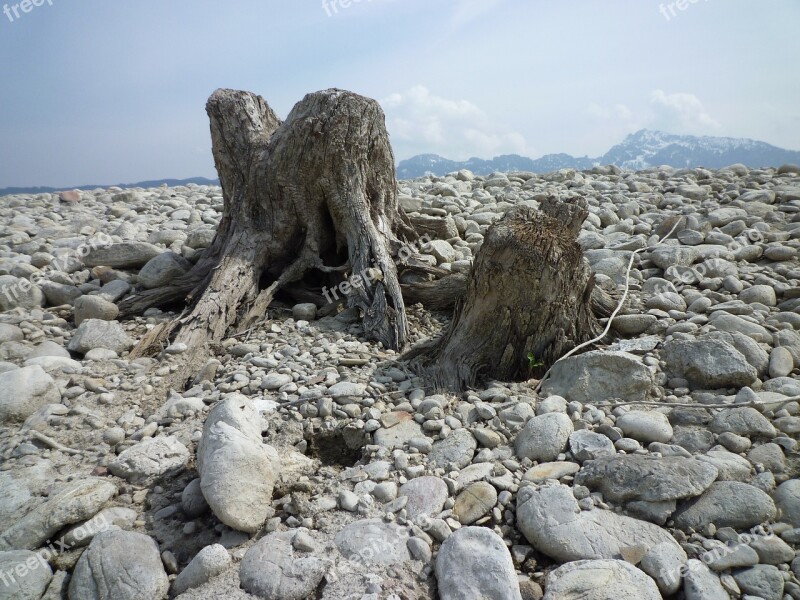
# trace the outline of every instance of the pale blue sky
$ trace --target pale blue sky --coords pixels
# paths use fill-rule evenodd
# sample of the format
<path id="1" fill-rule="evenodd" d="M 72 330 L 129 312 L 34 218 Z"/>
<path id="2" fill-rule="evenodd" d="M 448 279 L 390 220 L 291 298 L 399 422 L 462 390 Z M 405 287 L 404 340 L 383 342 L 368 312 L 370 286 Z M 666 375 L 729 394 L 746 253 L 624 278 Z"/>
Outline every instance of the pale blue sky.
<path id="1" fill-rule="evenodd" d="M 656 0 L 354 0 L 328 1 L 327 12 L 321 0 L 139 0 L 42 0 L 27 13 L 12 8 L 21 0 L 0 0 L 9 10 L 0 21 L 0 187 L 124 182 L 169 177 L 214 176 L 204 101 L 218 86 L 244 89 L 261 94 L 282 118 L 305 93 L 331 87 L 346 88 L 382 101 L 397 159 L 428 151 L 455 159 L 515 152 L 535 157 L 553 152 L 598 156 L 627 134 L 644 127 L 682 133 L 749 137 L 800 151 L 800 2 L 796 0 L 682 0 L 684 9 Z"/>

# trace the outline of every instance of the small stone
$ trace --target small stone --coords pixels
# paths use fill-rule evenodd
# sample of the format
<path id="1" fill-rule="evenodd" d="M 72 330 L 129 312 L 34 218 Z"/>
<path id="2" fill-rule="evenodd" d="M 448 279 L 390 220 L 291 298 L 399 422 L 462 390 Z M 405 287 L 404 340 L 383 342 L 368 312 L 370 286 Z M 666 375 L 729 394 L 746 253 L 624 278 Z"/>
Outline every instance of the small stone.
<path id="1" fill-rule="evenodd" d="M 316 319 L 317 313 L 317 306 L 312 303 L 300 303 L 302 304 L 297 304 L 292 307 L 292 316 L 297 321 L 301 320 L 312 321 Z"/>
<path id="2" fill-rule="evenodd" d="M 115 461 L 108 465 L 110 473 L 130 481 L 141 481 L 147 478 L 161 475 L 172 469 L 183 467 L 189 461 L 189 451 L 175 436 L 161 436 L 154 438 L 148 438 L 122 452 Z"/>
<path id="3" fill-rule="evenodd" d="M 712 523 L 718 527 L 732 527 L 736 529 L 745 529 L 775 519 L 776 507 L 769 495 L 749 484 L 733 481 L 717 481 L 710 486 L 705 493 L 674 515 L 675 526 L 682 529 L 690 528 L 698 530 Z"/>
<path id="4" fill-rule="evenodd" d="M 198 587 L 226 570 L 232 563 L 230 555 L 224 547 L 218 544 L 214 544 L 203 548 L 177 577 L 173 583 L 172 590 L 174 594 L 179 595 L 191 588 Z"/>
<path id="5" fill-rule="evenodd" d="M 113 303 L 99 296 L 93 295 L 85 295 L 76 299 L 74 303 L 74 316 L 75 324 L 79 325 L 83 322 L 90 319 L 96 319 L 106 321 L 112 321 L 116 319 L 119 313 L 118 307 Z"/>
<path id="6" fill-rule="evenodd" d="M 105 321 L 98 319 L 88 319 L 83 321 L 73 335 L 67 347 L 71 351 L 80 354 L 84 354 L 90 350 L 97 348 L 104 348 L 112 350 L 120 354 L 133 346 L 133 341 L 117 321 Z"/>
<path id="7" fill-rule="evenodd" d="M 547 413 L 542 415 L 534 417 L 527 422 L 525 426 L 517 435 L 514 443 L 516 455 L 522 458 L 527 458 L 534 461 L 554 461 L 565 449 L 568 441 L 574 430 L 572 422 L 568 416 L 562 413 Z"/>
<path id="8" fill-rule="evenodd" d="M 769 365 L 769 374 L 771 378 L 785 377 L 789 376 L 794 368 L 794 359 L 790 351 L 786 347 L 780 346 L 773 349 L 770 354 Z"/>
<path id="9" fill-rule="evenodd" d="M 580 461 L 594 460 L 603 457 L 610 456 L 614 456 L 616 453 L 613 443 L 607 436 L 588 430 L 578 430 L 571 434 L 569 438 L 569 444 L 570 450 L 575 458 Z"/>
<path id="10" fill-rule="evenodd" d="M 444 439 L 435 443 L 429 457 L 429 466 L 432 468 L 447 468 L 452 465 L 459 469 L 463 468 L 471 463 L 476 447 L 477 449 L 477 442 L 472 434 L 467 429 L 458 429 Z"/>
<path id="11" fill-rule="evenodd" d="M 457 496 L 453 510 L 454 515 L 458 518 L 459 522 L 465 525 L 470 525 L 488 513 L 497 504 L 497 492 L 493 485 L 486 482 L 478 482 L 469 486 Z"/>
<path id="12" fill-rule="evenodd" d="M 660 442 L 665 443 L 671 441 L 673 434 L 673 430 L 666 415 L 662 413 L 654 411 L 637 411 L 633 410 L 626 413 L 617 419 L 616 425 L 623 431 L 625 435 L 643 443 Z"/>
<path id="13" fill-rule="evenodd" d="M 302 600 L 313 595 L 323 578 L 327 568 L 325 562 L 313 556 L 307 556 L 292 547 L 292 541 L 295 536 L 295 531 L 269 533 L 248 550 L 241 564 L 239 576 L 242 588 L 249 593 L 266 600 Z"/>
<path id="14" fill-rule="evenodd" d="M 414 520 L 422 516 L 433 516 L 441 512 L 449 495 L 448 487 L 442 479 L 430 476 L 416 478 L 402 485 L 399 490 L 399 497 L 407 497 L 408 501 L 405 508 L 409 519 Z"/>

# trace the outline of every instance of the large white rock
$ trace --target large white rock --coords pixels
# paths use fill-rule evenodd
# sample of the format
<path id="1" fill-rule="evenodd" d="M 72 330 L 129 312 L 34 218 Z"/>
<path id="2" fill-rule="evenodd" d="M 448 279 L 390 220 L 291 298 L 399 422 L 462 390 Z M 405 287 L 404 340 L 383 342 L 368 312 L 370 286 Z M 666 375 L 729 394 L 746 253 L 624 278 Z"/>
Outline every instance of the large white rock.
<path id="1" fill-rule="evenodd" d="M 0 423 L 16 421 L 23 421 L 44 405 L 61 403 L 61 395 L 55 381 L 45 371 L 41 366 L 35 365 L 0 373 Z"/>
<path id="2" fill-rule="evenodd" d="M 271 514 L 271 504 L 273 488 L 280 471 L 280 460 L 276 450 L 262 441 L 259 412 L 248 398 L 241 394 L 226 398 L 214 407 L 205 422 L 203 436 L 198 446 L 197 459 L 202 492 L 214 514 L 224 523 L 234 529 L 250 533 L 257 532 Z"/>

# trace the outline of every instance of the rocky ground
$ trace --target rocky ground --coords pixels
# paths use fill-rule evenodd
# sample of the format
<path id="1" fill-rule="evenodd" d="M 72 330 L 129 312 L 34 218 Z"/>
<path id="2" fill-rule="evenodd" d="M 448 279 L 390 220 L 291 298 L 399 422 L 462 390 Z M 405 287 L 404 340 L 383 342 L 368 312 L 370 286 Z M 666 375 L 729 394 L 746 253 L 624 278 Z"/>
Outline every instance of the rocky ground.
<path id="1" fill-rule="evenodd" d="M 496 599 L 599 600 L 800 598 L 800 483 L 797 479 L 800 384 L 800 168 L 750 169 L 737 165 L 719 171 L 659 169 L 629 174 L 614 168 L 474 177 L 470 172 L 399 183 L 401 205 L 439 238 L 423 249 L 431 261 L 451 270 L 468 270 L 490 224 L 520 202 L 534 206 L 547 195 L 588 198 L 591 212 L 579 239 L 602 287 L 624 287 L 628 264 L 637 249 L 629 279 L 635 301 L 605 343 L 559 363 L 537 394 L 536 383 L 493 382 L 463 395 L 435 394 L 396 355 L 362 339 L 358 315 L 348 311 L 318 319 L 313 305 L 275 305 L 260 327 L 225 341 L 187 390 L 164 391 L 163 383 L 186 348 L 171 345 L 155 358 L 128 359 L 128 351 L 150 328 L 175 315 L 154 310 L 135 320 L 119 322 L 115 302 L 137 289 L 156 287 L 186 270 L 212 240 L 222 207 L 221 189 L 197 186 L 129 191 L 116 189 L 0 198 L 0 599 L 205 599 Z M 416 306 L 409 309 L 414 342 L 436 335 L 449 317 Z M 683 215 L 671 239 L 658 243 L 677 221 Z"/>

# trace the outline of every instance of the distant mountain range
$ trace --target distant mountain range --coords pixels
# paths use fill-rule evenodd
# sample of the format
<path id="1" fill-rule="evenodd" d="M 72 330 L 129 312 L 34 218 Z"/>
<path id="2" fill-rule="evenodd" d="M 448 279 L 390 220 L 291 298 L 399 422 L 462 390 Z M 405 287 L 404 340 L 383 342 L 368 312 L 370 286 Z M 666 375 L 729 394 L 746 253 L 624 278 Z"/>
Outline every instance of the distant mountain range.
<path id="1" fill-rule="evenodd" d="M 665 165 L 680 168 L 704 167 L 716 169 L 738 163 L 753 167 L 780 166 L 784 164 L 800 164 L 800 152 L 786 150 L 755 140 L 720 137 L 677 135 L 643 129 L 626 137 L 622 143 L 614 146 L 599 158 L 575 157 L 568 154 L 549 154 L 537 159 L 533 159 L 517 155 L 502 155 L 490 160 L 471 158 L 466 161 L 453 161 L 434 154 L 422 154 L 400 162 L 397 169 L 397 179 L 410 179 L 430 174 L 440 176 L 466 168 L 477 175 L 487 175 L 493 172 L 526 171 L 537 173 L 546 173 L 565 168 L 587 170 L 600 165 L 614 165 L 625 169 L 638 170 Z"/>
<path id="2" fill-rule="evenodd" d="M 82 185 L 70 187 L 53 188 L 49 187 L 31 187 L 27 188 L 21 187 L 0 188 L 0 196 L 16 194 L 28 194 L 51 193 L 66 190 L 78 189 L 83 190 L 91 190 L 99 188 L 119 187 L 122 188 L 153 188 L 165 185 L 172 187 L 190 184 L 205 185 L 219 185 L 219 180 L 199 177 L 179 180 L 177 179 L 167 179 L 137 182 L 139 183 L 106 185 Z"/>
<path id="3" fill-rule="evenodd" d="M 638 170 L 665 165 L 680 168 L 703 167 L 716 169 L 738 163 L 753 167 L 780 166 L 784 164 L 800 164 L 800 152 L 787 150 L 754 140 L 720 137 L 677 135 L 643 129 L 627 136 L 623 142 L 614 146 L 599 158 L 575 157 L 568 154 L 549 154 L 537 159 L 533 159 L 514 154 L 498 156 L 490 160 L 474 158 L 464 161 L 452 161 L 435 154 L 421 154 L 400 162 L 397 168 L 397 179 L 411 179 L 429 174 L 440 176 L 466 168 L 477 175 L 487 175 L 493 172 L 528 171 L 536 173 L 548 173 L 564 168 L 587 170 L 600 165 L 615 165 L 623 169 Z M 154 188 L 165 184 L 170 187 L 190 184 L 207 185 L 219 185 L 219 180 L 197 177 L 183 180 L 167 179 L 116 185 L 122 188 Z M 68 189 L 92 189 L 113 187 L 110 185 L 83 185 L 75 187 L 54 188 L 42 187 L 0 189 L 0 195 L 50 193 Z"/>

